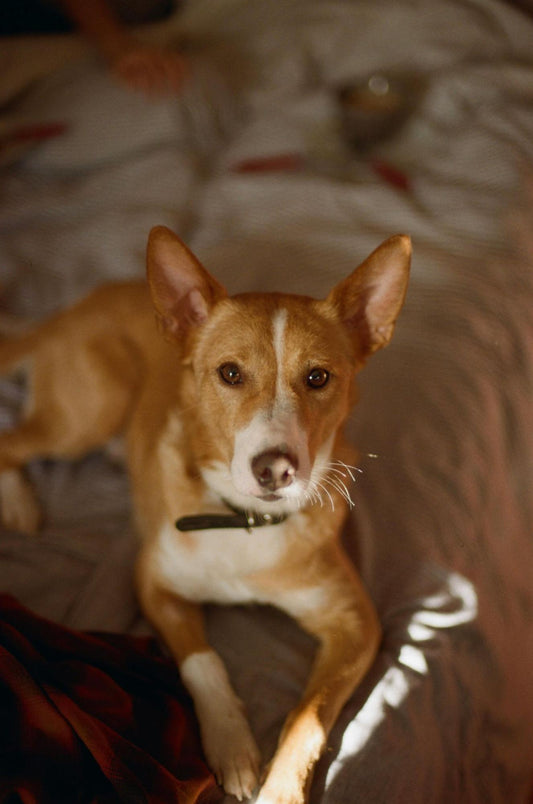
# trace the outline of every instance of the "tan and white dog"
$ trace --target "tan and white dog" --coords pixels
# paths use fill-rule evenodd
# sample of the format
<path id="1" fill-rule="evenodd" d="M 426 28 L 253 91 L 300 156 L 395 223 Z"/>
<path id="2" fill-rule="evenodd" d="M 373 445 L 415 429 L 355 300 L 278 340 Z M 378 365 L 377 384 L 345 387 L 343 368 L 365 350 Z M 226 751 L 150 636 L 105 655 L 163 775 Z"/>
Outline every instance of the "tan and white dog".
<path id="1" fill-rule="evenodd" d="M 143 539 L 136 578 L 142 607 L 171 650 L 196 707 L 206 758 L 224 789 L 241 799 L 252 795 L 258 784 L 260 760 L 254 738 L 221 660 L 205 639 L 201 603 L 270 603 L 287 612 L 319 641 L 314 666 L 301 702 L 289 716 L 257 797 L 258 804 L 302 804 L 314 765 L 340 710 L 374 660 L 380 641 L 380 628 L 373 605 L 340 545 L 339 536 L 350 498 L 346 486 L 356 454 L 343 441 L 342 428 L 354 400 L 354 376 L 371 354 L 388 343 L 405 296 L 410 262 L 410 240 L 404 236 L 391 237 L 323 300 L 285 294 L 228 294 L 171 231 L 159 226 L 150 233 L 147 256 L 149 294 L 143 282 L 107 286 L 23 336 L 0 342 L 0 369 L 27 368 L 30 396 L 19 425 L 0 434 L 0 497 L 5 525 L 24 530 L 36 529 L 40 513 L 21 467 L 36 457 L 74 458 L 106 444 L 115 434 L 124 434 L 138 527 Z"/>

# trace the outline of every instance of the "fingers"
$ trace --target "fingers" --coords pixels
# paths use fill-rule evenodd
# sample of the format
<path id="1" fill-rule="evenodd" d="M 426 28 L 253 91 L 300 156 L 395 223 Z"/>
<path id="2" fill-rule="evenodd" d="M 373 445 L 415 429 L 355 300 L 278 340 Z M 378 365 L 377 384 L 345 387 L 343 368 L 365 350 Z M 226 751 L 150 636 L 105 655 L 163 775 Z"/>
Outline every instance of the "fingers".
<path id="1" fill-rule="evenodd" d="M 113 69 L 119 78 L 135 90 L 143 93 L 150 97 L 159 96 L 178 93 L 182 88 L 186 72 L 186 65 L 185 60 L 181 54 L 177 52 L 139 46 L 118 57 L 113 64 Z"/>

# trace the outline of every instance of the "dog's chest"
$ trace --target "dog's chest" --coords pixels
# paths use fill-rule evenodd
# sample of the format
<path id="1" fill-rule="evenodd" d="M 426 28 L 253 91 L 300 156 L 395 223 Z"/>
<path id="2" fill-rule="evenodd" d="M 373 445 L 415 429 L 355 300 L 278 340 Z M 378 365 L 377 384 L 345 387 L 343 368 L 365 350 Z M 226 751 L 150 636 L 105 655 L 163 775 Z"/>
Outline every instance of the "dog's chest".
<path id="1" fill-rule="evenodd" d="M 241 603 L 257 601 L 260 596 L 253 580 L 253 575 L 273 568 L 282 558 L 287 548 L 287 533 L 283 523 L 254 529 L 250 532 L 245 529 L 218 529 L 198 531 L 185 534 L 179 533 L 171 523 L 166 522 L 160 531 L 155 554 L 156 572 L 166 585 L 181 596 L 196 602 Z"/>

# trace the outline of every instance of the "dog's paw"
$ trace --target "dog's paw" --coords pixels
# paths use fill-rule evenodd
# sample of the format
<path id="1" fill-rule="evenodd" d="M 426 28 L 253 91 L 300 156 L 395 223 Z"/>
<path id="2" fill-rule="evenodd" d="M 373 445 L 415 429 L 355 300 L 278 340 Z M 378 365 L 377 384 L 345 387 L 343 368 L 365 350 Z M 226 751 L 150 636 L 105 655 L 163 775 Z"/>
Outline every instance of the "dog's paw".
<path id="1" fill-rule="evenodd" d="M 211 728 L 206 725 L 203 731 L 203 741 L 204 749 L 208 763 L 215 775 L 219 784 L 223 787 L 226 793 L 233 795 L 240 801 L 251 797 L 258 783 L 258 778 L 260 762 L 260 754 L 245 717 L 239 711 L 235 711 L 230 718 L 226 717 L 217 723 L 212 723 Z"/>
<path id="2" fill-rule="evenodd" d="M 179 667 L 185 685 L 193 697 L 201 731 L 202 743 L 208 764 L 225 791 L 240 800 L 250 797 L 257 785 L 260 760 L 260 755 L 245 715 L 243 704 L 233 690 L 223 663 L 218 655 L 212 649 L 189 655 Z"/>
<path id="3" fill-rule="evenodd" d="M 270 788 L 266 784 L 260 791 L 253 804 L 305 804 L 306 798 L 304 791 L 300 789 L 291 790 L 289 789 L 278 790 Z"/>
<path id="4" fill-rule="evenodd" d="M 41 510 L 31 485 L 20 470 L 10 469 L 0 473 L 0 514 L 2 522 L 7 529 L 32 534 L 38 531 L 41 521 Z"/>
<path id="5" fill-rule="evenodd" d="M 263 777 L 261 786 L 254 799 L 253 804 L 306 804 L 308 797 L 309 780 L 305 781 L 300 774 L 294 772 L 294 764 L 288 767 L 280 768 L 276 763 L 276 757 L 274 757 L 266 773 Z"/>

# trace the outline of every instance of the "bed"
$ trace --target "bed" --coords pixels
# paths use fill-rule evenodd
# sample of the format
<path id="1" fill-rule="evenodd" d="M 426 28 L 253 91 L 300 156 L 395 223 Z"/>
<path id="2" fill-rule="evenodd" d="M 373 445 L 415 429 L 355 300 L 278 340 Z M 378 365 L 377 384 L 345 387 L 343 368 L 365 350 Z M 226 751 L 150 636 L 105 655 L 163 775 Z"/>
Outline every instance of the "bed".
<path id="1" fill-rule="evenodd" d="M 192 69 L 181 96 L 148 101 L 119 86 L 77 36 L 8 38 L 0 43 L 0 306 L 4 319 L 39 319 L 107 280 L 143 276 L 146 235 L 155 223 L 172 227 L 231 291 L 280 289 L 322 296 L 388 235 L 405 231 L 413 238 L 414 258 L 409 295 L 391 346 L 374 358 L 360 379 L 360 400 L 349 425 L 360 452 L 360 467 L 344 539 L 375 601 L 384 629 L 383 645 L 373 669 L 343 711 L 315 774 L 310 803 L 494 804 L 528 802 L 533 780 L 533 213 L 530 172 L 533 161 L 533 9 L 501 0 L 284 0 L 191 0 L 164 22 L 143 29 L 140 35 L 154 42 L 185 43 Z M 75 633 L 112 634 L 145 646 L 149 630 L 138 609 L 132 581 L 136 549 L 125 470 L 106 453 L 67 463 L 40 460 L 29 468 L 46 513 L 41 535 L 31 537 L 3 530 L 0 535 L 0 590 L 38 617 Z M 314 643 L 278 612 L 267 608 L 210 608 L 209 635 L 227 663 L 265 758 L 273 752 L 282 719 L 300 695 L 313 654 Z M 408 80 L 417 96 L 401 126 L 371 147 L 350 148 L 339 115 L 339 89 L 371 77 Z M 95 801 L 230 801 L 211 782 L 172 798 L 153 787 Z M 0 429 L 14 421 L 24 390 L 17 378 L 0 379 Z"/>

